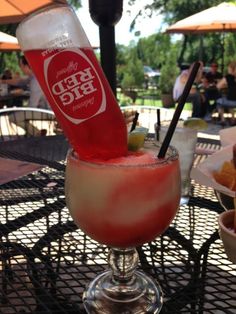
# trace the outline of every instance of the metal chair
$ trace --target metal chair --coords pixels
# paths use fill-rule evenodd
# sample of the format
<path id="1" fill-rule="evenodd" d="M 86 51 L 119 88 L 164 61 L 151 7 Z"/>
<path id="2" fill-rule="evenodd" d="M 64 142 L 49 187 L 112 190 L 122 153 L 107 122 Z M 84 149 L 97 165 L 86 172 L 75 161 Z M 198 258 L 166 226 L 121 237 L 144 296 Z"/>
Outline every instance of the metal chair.
<path id="1" fill-rule="evenodd" d="M 44 166 L 54 164 L 54 156 L 52 157 L 48 148 L 45 144 L 46 136 L 49 139 L 57 138 L 58 124 L 53 111 L 37 108 L 13 107 L 12 108 L 0 109 L 0 134 L 1 154 L 6 154 L 6 158 L 17 158 L 17 153 L 21 153 L 24 161 L 24 151 L 29 159 L 25 161 L 40 162 L 43 157 Z M 50 206 L 53 197 L 55 204 L 60 202 L 61 191 L 58 195 L 55 191 L 47 188 L 47 182 L 56 181 L 52 172 L 49 176 L 47 168 L 40 170 L 37 178 L 31 173 L 28 190 L 35 186 L 31 201 L 32 205 L 32 217 L 29 217 L 30 213 L 17 217 L 16 221 L 23 219 L 25 215 L 28 219 L 21 224 L 24 225 L 34 221 L 37 217 L 36 213 L 40 215 L 39 219 L 45 219 L 46 230 L 50 228 L 50 222 L 49 215 L 55 215 L 54 220 L 59 224 L 61 220 L 61 210 L 64 205 L 56 208 L 55 212 L 52 212 Z M 1 202 L 0 208 L 5 219 L 5 224 L 0 226 L 0 249 L 2 257 L 0 263 L 2 270 L 2 280 L 0 280 L 0 300 L 7 303 L 7 294 L 9 291 L 9 283 L 13 277 L 12 262 L 15 252 L 12 247 L 8 245 L 11 231 L 4 233 L 2 228 L 7 226 L 14 225 L 14 221 L 9 219 L 9 213 L 17 209 L 20 210 L 24 203 L 24 198 L 26 193 L 23 189 L 25 178 L 18 178 L 18 182 L 22 181 L 22 191 L 21 192 L 23 199 L 19 201 L 19 196 L 14 194 L 14 181 L 12 184 L 12 193 L 9 202 Z M 65 167 L 61 164 L 55 163 L 56 166 Z M 48 252 L 50 253 L 51 248 L 49 245 Z M 51 144 L 52 150 L 56 148 Z M 0 190 L 6 186 L 2 185 Z M 47 162 L 48 158 L 52 159 Z M 36 194 L 36 201 L 34 198 Z"/>
<path id="2" fill-rule="evenodd" d="M 0 141 L 5 141 L 14 140 L 19 138 L 35 136 L 46 135 L 55 135 L 60 130 L 53 111 L 44 109 L 37 108 L 23 107 L 14 107 L 12 108 L 0 109 Z"/>
<path id="3" fill-rule="evenodd" d="M 154 134 L 155 132 L 154 126 L 157 121 L 157 113 L 159 109 L 160 111 L 160 118 L 162 121 L 166 121 L 171 120 L 172 116 L 173 116 L 174 110 L 173 108 L 160 108 L 152 106 L 147 106 L 132 105 L 128 106 L 122 106 L 121 109 L 125 117 L 126 118 L 130 116 L 134 116 L 137 111 L 139 114 L 138 120 L 138 124 L 149 129 L 149 133 Z M 184 116 L 188 115 L 188 111 L 187 113 L 182 115 L 182 119 Z"/>
<path id="4" fill-rule="evenodd" d="M 156 123 L 157 119 L 157 107 L 148 106 L 144 106 L 132 105 L 131 106 L 127 106 L 121 107 L 121 109 L 126 119 L 129 117 L 134 118 L 136 112 L 139 113 L 138 122 L 141 126 L 148 128 L 150 133 L 154 133 L 154 124 Z M 132 118 L 131 121 L 132 123 Z"/>

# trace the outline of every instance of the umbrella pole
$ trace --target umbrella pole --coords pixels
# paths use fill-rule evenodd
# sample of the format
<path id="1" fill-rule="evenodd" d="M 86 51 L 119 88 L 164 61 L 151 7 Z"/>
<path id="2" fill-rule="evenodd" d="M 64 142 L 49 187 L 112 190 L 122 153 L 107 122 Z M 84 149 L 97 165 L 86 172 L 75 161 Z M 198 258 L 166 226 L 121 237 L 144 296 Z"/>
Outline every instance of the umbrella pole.
<path id="1" fill-rule="evenodd" d="M 115 96 L 116 96 L 116 55 L 115 34 L 115 30 L 113 26 L 110 26 L 106 27 L 101 26 L 99 27 L 100 45 L 100 49 L 101 65 Z"/>
<path id="2" fill-rule="evenodd" d="M 89 0 L 89 9 L 90 15 L 93 21 L 99 26 L 100 46 L 101 65 L 113 91 L 116 97 L 116 54 L 115 31 L 115 26 L 121 18 L 123 10 L 123 0 Z"/>
<path id="3" fill-rule="evenodd" d="M 225 44 L 225 34 L 223 30 L 222 34 L 222 58 L 221 71 L 222 75 L 224 71 L 224 54 L 225 46 L 224 48 Z M 225 28 L 225 25 L 223 25 L 223 29 Z"/>
<path id="4" fill-rule="evenodd" d="M 203 36 L 204 35 L 200 34 L 200 40 L 199 55 L 199 60 L 203 60 Z"/>

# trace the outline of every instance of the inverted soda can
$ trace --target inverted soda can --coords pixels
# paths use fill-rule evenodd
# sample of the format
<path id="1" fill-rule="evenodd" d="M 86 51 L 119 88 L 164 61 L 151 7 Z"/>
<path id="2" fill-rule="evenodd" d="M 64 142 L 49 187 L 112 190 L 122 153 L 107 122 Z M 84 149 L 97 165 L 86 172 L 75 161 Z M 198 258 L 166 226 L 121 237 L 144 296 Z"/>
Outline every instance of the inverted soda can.
<path id="1" fill-rule="evenodd" d="M 71 145 L 78 153 L 81 159 L 106 159 L 127 154 L 127 130 L 124 119 L 118 104 L 107 80 L 83 29 L 75 13 L 71 7 L 67 5 L 53 5 L 26 18 L 18 27 L 16 33 L 19 43 L 53 110 Z"/>

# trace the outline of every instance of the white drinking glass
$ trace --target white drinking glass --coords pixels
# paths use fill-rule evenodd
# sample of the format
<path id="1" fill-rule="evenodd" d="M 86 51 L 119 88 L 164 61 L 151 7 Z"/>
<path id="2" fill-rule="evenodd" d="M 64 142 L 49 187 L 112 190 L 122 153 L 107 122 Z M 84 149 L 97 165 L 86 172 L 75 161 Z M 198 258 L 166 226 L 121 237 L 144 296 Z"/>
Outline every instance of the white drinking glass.
<path id="1" fill-rule="evenodd" d="M 172 138 L 170 144 L 177 148 L 179 155 L 180 164 L 181 178 L 181 204 L 187 203 L 191 194 L 191 185 L 190 172 L 193 164 L 194 156 L 197 140 L 197 130 L 188 127 L 184 127 L 181 123 L 178 123 Z M 157 127 L 155 124 L 156 138 L 161 142 L 163 142 L 167 131 L 169 122 L 163 122 L 164 125 L 157 129 Z M 159 137 L 157 133 L 159 129 Z"/>

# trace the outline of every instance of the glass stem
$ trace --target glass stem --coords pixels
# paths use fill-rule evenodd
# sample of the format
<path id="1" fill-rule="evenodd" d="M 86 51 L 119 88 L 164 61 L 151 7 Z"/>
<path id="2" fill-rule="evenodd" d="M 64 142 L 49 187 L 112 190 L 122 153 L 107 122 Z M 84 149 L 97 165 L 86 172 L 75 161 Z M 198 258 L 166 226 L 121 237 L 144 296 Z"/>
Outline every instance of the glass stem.
<path id="1" fill-rule="evenodd" d="M 142 292 L 139 287 L 139 281 L 135 273 L 136 268 L 138 264 L 138 254 L 135 248 L 119 249 L 121 248 L 111 248 L 108 257 L 108 263 L 110 267 L 110 271 L 108 275 L 104 279 L 102 283 L 102 287 L 105 296 L 106 296 L 110 299 L 115 299 L 121 301 L 127 300 L 134 299 L 138 298 Z"/>
<path id="2" fill-rule="evenodd" d="M 111 248 L 108 255 L 108 263 L 110 267 L 112 274 L 112 279 L 117 282 L 117 281 L 123 284 L 133 280 L 132 279 L 136 268 L 137 267 L 139 258 L 138 259 L 138 254 L 135 248 L 128 248 L 124 249 L 116 248 Z"/>
<path id="3" fill-rule="evenodd" d="M 109 270 L 102 273 L 91 283 L 87 291 L 84 292 L 83 300 L 87 313 L 95 314 L 108 313 L 116 314 L 125 313 L 136 314 L 134 313 L 156 314 L 160 311 L 162 304 L 162 292 L 157 283 L 140 271 L 136 271 L 139 259 L 138 254 L 135 248 L 129 248 L 123 249 L 115 248 L 111 248 L 108 255 Z"/>

